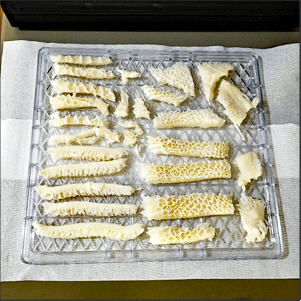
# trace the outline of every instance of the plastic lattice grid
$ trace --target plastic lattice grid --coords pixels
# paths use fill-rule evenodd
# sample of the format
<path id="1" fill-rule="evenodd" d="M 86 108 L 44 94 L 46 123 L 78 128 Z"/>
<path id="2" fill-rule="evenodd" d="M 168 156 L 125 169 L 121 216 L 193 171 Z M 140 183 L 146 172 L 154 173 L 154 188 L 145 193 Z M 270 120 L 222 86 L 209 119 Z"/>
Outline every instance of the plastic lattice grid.
<path id="1" fill-rule="evenodd" d="M 265 114 L 262 98 L 258 58 L 249 53 L 171 52 L 151 52 L 143 49 L 136 51 L 104 50 L 100 49 L 42 48 L 39 53 L 36 92 L 33 120 L 31 152 L 22 253 L 22 260 L 27 263 L 42 264 L 58 263 L 110 261 L 210 259 L 247 258 L 279 258 L 282 253 L 281 233 L 270 156 L 270 145 L 265 120 Z M 235 157 L 254 150 L 259 154 L 263 169 L 263 175 L 248 186 L 247 194 L 255 198 L 263 200 L 266 206 L 265 220 L 269 231 L 266 237 L 261 243 L 247 244 L 244 238 L 246 234 L 242 226 L 239 214 L 236 209 L 234 215 L 157 221 L 151 221 L 142 216 L 140 208 L 135 216 L 102 218 L 88 217 L 51 217 L 44 212 L 42 204 L 46 201 L 35 192 L 34 185 L 47 185 L 51 186 L 75 183 L 84 183 L 88 181 L 123 184 L 142 189 L 130 196 L 122 197 L 78 197 L 73 199 L 92 202 L 131 204 L 141 205 L 144 196 L 163 195 L 180 195 L 198 192 L 229 194 L 235 206 L 238 202 L 242 192 L 236 183 L 239 171 L 235 163 Z M 46 151 L 54 146 L 49 144 L 49 138 L 55 134 L 67 134 L 81 131 L 91 128 L 84 126 L 73 126 L 57 128 L 49 124 L 49 116 L 56 111 L 50 106 L 50 97 L 55 95 L 50 81 L 59 78 L 111 87 L 116 96 L 116 103 L 107 101 L 110 105 L 110 115 L 104 118 L 97 108 L 61 111 L 60 115 L 85 116 L 109 120 L 109 128 L 123 133 L 124 129 L 117 124 L 118 119 L 112 114 L 120 100 L 121 89 L 128 93 L 130 102 L 130 114 L 127 119 L 137 120 L 145 132 L 137 144 L 143 148 L 139 154 L 136 147 L 126 147 L 129 152 L 126 169 L 111 176 L 48 179 L 41 177 L 39 171 L 49 166 L 72 163 L 84 163 L 84 161 L 66 160 L 56 159 Z M 147 136 L 158 136 L 186 140 L 219 141 L 229 141 L 230 150 L 228 159 L 231 165 L 232 175 L 231 179 L 215 180 L 178 184 L 159 184 L 155 185 L 146 183 L 140 172 L 140 163 L 179 163 L 200 161 L 201 159 L 170 156 L 156 155 L 150 151 L 147 141 Z M 117 241 L 106 238 L 73 239 L 54 239 L 37 235 L 31 223 L 36 219 L 48 225 L 60 225 L 94 221 L 115 223 L 125 225 L 140 223 L 143 227 L 162 226 L 194 227 L 201 222 L 208 222 L 217 230 L 213 240 L 180 245 L 152 245 L 146 231 L 133 241 Z M 234 70 L 229 80 L 237 86 L 252 99 L 257 96 L 262 100 L 257 108 L 250 111 L 241 128 L 246 138 L 245 142 L 224 113 L 222 105 L 215 101 L 209 105 L 202 92 L 201 81 L 197 72 L 197 64 L 207 61 L 228 62 L 234 64 Z M 190 68 L 195 84 L 196 97 L 190 97 L 179 107 L 156 101 L 149 101 L 141 89 L 143 85 L 152 85 L 168 91 L 177 91 L 172 87 L 159 85 L 148 71 L 149 67 L 166 68 L 179 61 L 184 62 Z M 56 75 L 49 56 L 58 54 L 109 56 L 114 63 L 103 67 L 114 72 L 118 76 L 110 80 L 95 80 Z M 183 128 L 175 129 L 156 130 L 153 125 L 153 117 L 164 111 L 184 111 L 188 109 L 202 109 L 211 108 L 227 122 L 223 128 L 199 129 Z M 151 113 L 151 119 L 135 119 L 133 113 L 133 99 L 136 95 L 142 97 L 146 102 Z M 142 77 L 128 81 L 128 85 L 122 85 L 117 68 L 140 72 Z M 94 145 L 107 146 L 105 138 Z M 122 142 L 113 144 L 113 147 L 123 146 Z"/>

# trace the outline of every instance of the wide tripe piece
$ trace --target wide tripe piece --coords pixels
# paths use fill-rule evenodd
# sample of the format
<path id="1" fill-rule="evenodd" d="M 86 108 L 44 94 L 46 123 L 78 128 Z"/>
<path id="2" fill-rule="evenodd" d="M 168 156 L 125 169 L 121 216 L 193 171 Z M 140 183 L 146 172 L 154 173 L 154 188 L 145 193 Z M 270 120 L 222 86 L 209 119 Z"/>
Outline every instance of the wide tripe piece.
<path id="1" fill-rule="evenodd" d="M 259 102 L 259 97 L 255 97 L 252 102 L 247 95 L 240 91 L 240 89 L 226 80 L 222 80 L 219 88 L 219 92 L 217 96 L 217 101 L 221 103 L 225 108 L 224 112 L 235 125 L 240 125 L 246 117 L 249 110 L 256 107 Z"/>
<path id="2" fill-rule="evenodd" d="M 121 100 L 116 109 L 114 113 L 117 117 L 127 117 L 129 113 L 129 102 L 128 98 L 129 98 L 127 93 L 123 91 L 122 90 L 120 94 L 121 96 Z"/>
<path id="3" fill-rule="evenodd" d="M 187 94 L 193 96 L 195 96 L 194 85 L 193 79 L 190 71 L 188 67 L 185 63 L 181 62 L 177 62 L 179 63 L 176 63 L 170 67 L 163 69 L 156 68 L 152 67 L 148 69 L 158 82 L 162 84 L 166 84 L 171 86 L 182 90 Z"/>
<path id="4" fill-rule="evenodd" d="M 56 95 L 58 96 L 50 97 L 50 102 L 53 108 L 59 110 L 71 109 L 84 108 L 97 108 L 102 114 L 106 116 L 109 115 L 109 105 L 101 99 L 100 98 L 84 97 L 79 97 L 68 95 Z"/>
<path id="5" fill-rule="evenodd" d="M 59 94 L 65 93 L 80 94 L 92 94 L 92 95 L 101 97 L 104 99 L 109 100 L 113 102 L 115 102 L 115 94 L 110 88 L 99 86 L 92 84 L 88 84 L 80 82 L 76 82 L 60 80 L 52 80 L 51 83 L 55 92 Z"/>
<path id="6" fill-rule="evenodd" d="M 63 75 L 79 77 L 93 79 L 111 79 L 115 77 L 115 76 L 112 71 L 107 71 L 104 69 L 93 68 L 89 67 L 90 68 L 84 67 L 73 67 L 69 65 L 55 64 L 54 65 L 54 69 L 56 74 L 59 75 Z"/>
<path id="7" fill-rule="evenodd" d="M 136 118 L 143 118 L 150 119 L 150 113 L 146 105 L 141 97 L 136 97 L 134 100 L 134 106 L 133 112 Z"/>
<path id="8" fill-rule="evenodd" d="M 67 239 L 85 238 L 100 237 L 107 237 L 111 239 L 120 240 L 125 240 L 123 241 L 134 239 L 140 235 L 144 230 L 141 224 L 136 224 L 128 226 L 123 226 L 118 224 L 93 222 L 89 223 L 79 223 L 67 225 L 59 226 L 48 226 L 35 221 L 33 225 L 37 234 L 43 236 L 54 238 Z"/>
<path id="9" fill-rule="evenodd" d="M 53 148 L 47 151 L 47 152 L 51 154 L 55 157 L 59 159 L 73 159 L 78 160 L 99 161 L 104 161 L 115 160 L 123 157 L 129 154 L 124 148 L 95 147 L 91 146 L 64 146 L 60 147 Z"/>
<path id="10" fill-rule="evenodd" d="M 215 235 L 215 228 L 211 227 L 208 223 L 197 224 L 196 228 L 180 227 L 147 227 L 147 233 L 150 237 L 149 242 L 153 244 L 159 245 L 164 244 L 179 244 L 190 243 L 200 241 L 207 239 L 211 241 Z"/>
<path id="11" fill-rule="evenodd" d="M 162 90 L 160 89 L 145 85 L 142 88 L 143 91 L 149 99 L 164 102 L 169 104 L 173 104 L 174 106 L 178 106 L 187 99 L 187 96 L 185 95 L 178 94 L 167 91 Z"/>
<path id="12" fill-rule="evenodd" d="M 58 112 L 54 113 L 50 116 L 50 118 L 49 123 L 54 126 L 57 127 L 67 126 L 84 125 L 89 126 L 104 127 L 108 128 L 108 123 L 106 120 L 102 120 L 96 117 L 97 118 L 90 118 L 87 116 L 77 116 L 71 117 L 73 116 L 68 115 L 64 117 L 61 117 L 56 113 L 60 113 Z"/>
<path id="13" fill-rule="evenodd" d="M 133 215 L 137 213 L 138 206 L 131 204 L 117 204 L 95 203 L 79 201 L 70 201 L 72 202 L 56 203 L 52 203 L 48 202 L 42 203 L 46 213 L 52 216 L 72 216 L 77 215 L 98 216 L 102 216 L 107 217 L 116 216 Z"/>
<path id="14" fill-rule="evenodd" d="M 210 141 L 206 142 L 198 141 L 189 141 L 177 140 L 168 138 L 156 137 L 148 137 L 148 141 L 150 146 L 151 151 L 155 153 L 155 154 L 166 155 L 181 156 L 202 158 L 209 157 L 221 159 L 228 157 L 229 146 L 228 142 L 218 142 Z"/>
<path id="15" fill-rule="evenodd" d="M 128 79 L 130 78 L 131 79 L 138 78 L 142 75 L 138 72 L 134 71 L 123 70 L 117 67 L 116 70 L 120 73 L 121 73 L 122 80 L 122 84 L 124 85 L 128 83 Z"/>
<path id="16" fill-rule="evenodd" d="M 73 197 L 84 196 L 94 196 L 98 197 L 103 196 L 112 196 L 110 195 L 119 196 L 127 196 L 132 194 L 137 190 L 129 185 L 122 185 L 110 183 L 98 183 L 88 182 L 86 183 L 81 183 L 69 184 L 57 186 L 49 186 L 45 185 L 35 186 L 34 188 L 37 192 L 43 199 L 50 200 L 59 200 Z"/>
<path id="17" fill-rule="evenodd" d="M 239 187 L 241 187 L 245 191 L 246 187 L 245 187 L 252 179 L 257 180 L 262 174 L 262 168 L 260 160 L 258 154 L 255 152 L 250 152 L 243 155 L 236 157 L 236 163 L 240 171 L 240 174 L 237 181 Z"/>
<path id="18" fill-rule="evenodd" d="M 154 125 L 156 129 L 172 128 L 183 127 L 199 127 L 204 128 L 217 127 L 221 127 L 225 124 L 225 120 L 221 118 L 215 113 L 210 109 L 203 109 L 201 110 L 190 110 L 181 112 L 177 112 L 173 111 L 172 112 L 162 113 L 154 118 Z"/>
<path id="19" fill-rule="evenodd" d="M 141 207 L 145 210 L 140 213 L 150 220 L 154 219 L 158 220 L 167 219 L 190 218 L 217 215 L 226 215 L 234 213 L 234 208 L 231 197 L 228 195 L 201 193 L 196 193 L 180 196 L 167 196 L 161 197 L 156 195 L 152 197 L 148 196 L 144 198 Z"/>
<path id="20" fill-rule="evenodd" d="M 266 226 L 264 222 L 264 202 L 260 200 L 255 199 L 251 197 L 247 196 L 243 193 L 241 197 L 240 201 L 237 207 L 240 213 L 243 226 L 243 228 L 248 232 L 245 238 L 248 243 L 260 242 L 264 239 L 266 234 L 267 234 L 267 230 Z"/>
<path id="21" fill-rule="evenodd" d="M 198 73 L 201 78 L 203 87 L 203 90 L 207 100 L 209 103 L 214 98 L 215 90 L 217 86 L 217 84 L 222 77 L 228 77 L 230 72 L 234 70 L 234 66 L 228 63 L 209 62 L 205 62 L 203 63 L 198 65 Z"/>
<path id="22" fill-rule="evenodd" d="M 50 56 L 51 61 L 55 63 L 67 63 L 81 65 L 107 65 L 112 63 L 112 60 L 108 57 L 103 56 L 103 57 L 82 56 L 71 55 L 52 55 L 54 56 Z"/>
<path id="23" fill-rule="evenodd" d="M 126 167 L 126 159 L 122 158 L 117 160 L 92 163 L 74 164 L 70 164 L 54 166 L 47 168 L 43 169 L 38 173 L 42 176 L 46 178 L 74 177 L 84 177 L 104 175 L 108 175 L 113 174 L 119 172 Z"/>
<path id="24" fill-rule="evenodd" d="M 191 163 L 179 164 L 153 164 L 141 163 L 141 170 L 146 182 L 154 184 L 165 183 L 173 183 L 192 182 L 197 181 L 214 179 L 231 178 L 231 167 L 229 163 L 226 159 L 221 160 L 216 160 L 204 162 Z"/>

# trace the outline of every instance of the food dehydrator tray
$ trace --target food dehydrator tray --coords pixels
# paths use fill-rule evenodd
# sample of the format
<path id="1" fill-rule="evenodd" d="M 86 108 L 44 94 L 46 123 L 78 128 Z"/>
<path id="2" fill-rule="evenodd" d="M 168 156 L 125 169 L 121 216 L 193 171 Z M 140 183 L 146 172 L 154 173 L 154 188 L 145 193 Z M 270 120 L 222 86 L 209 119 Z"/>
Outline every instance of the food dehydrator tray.
<path id="1" fill-rule="evenodd" d="M 142 45 L 140 49 L 130 51 L 117 49 L 81 48 L 45 47 L 39 50 L 38 58 L 30 156 L 21 258 L 23 262 L 31 264 L 49 264 L 173 260 L 244 259 L 280 258 L 283 252 L 282 240 L 271 158 L 271 141 L 267 129 L 265 111 L 262 97 L 259 58 L 251 52 L 153 51 Z M 79 162 L 74 160 L 63 160 L 55 159 L 45 151 L 53 147 L 47 142 L 52 134 L 75 133 L 79 128 L 75 126 L 56 128 L 49 124 L 49 116 L 56 111 L 50 106 L 49 98 L 55 94 L 50 81 L 60 77 L 55 74 L 50 55 L 60 55 L 107 56 L 114 62 L 104 67 L 118 75 L 117 68 L 141 72 L 141 78 L 130 80 L 127 85 L 122 85 L 120 76 L 110 80 L 91 80 L 67 77 L 63 78 L 73 81 L 80 81 L 98 84 L 112 88 L 116 96 L 116 103 L 105 101 L 110 104 L 110 115 L 105 118 L 97 109 L 84 109 L 61 111 L 61 116 L 68 114 L 80 116 L 98 117 L 109 121 L 110 128 L 122 133 L 124 129 L 117 125 L 117 119 L 113 112 L 119 102 L 121 89 L 127 92 L 130 98 L 130 115 L 127 119 L 137 120 L 146 133 L 139 140 L 138 147 L 125 147 L 129 152 L 127 167 L 116 175 L 86 178 L 73 178 L 45 179 L 38 174 L 41 169 L 54 165 Z M 235 163 L 236 156 L 255 150 L 259 155 L 262 164 L 263 172 L 261 177 L 247 186 L 246 194 L 265 202 L 265 218 L 268 229 L 268 233 L 262 242 L 253 244 L 246 243 L 244 238 L 246 234 L 242 226 L 239 213 L 236 208 L 234 215 L 172 220 L 149 220 L 140 213 L 141 208 L 135 216 L 102 218 L 88 217 L 51 217 L 43 211 L 42 203 L 46 201 L 35 192 L 34 185 L 59 185 L 92 181 L 130 185 L 136 188 L 142 188 L 129 197 L 79 197 L 75 199 L 93 202 L 141 204 L 144 195 L 178 195 L 201 192 L 229 194 L 233 200 L 234 205 L 238 204 L 242 191 L 237 185 L 238 169 Z M 221 141 L 228 141 L 230 146 L 228 159 L 231 165 L 232 175 L 231 179 L 215 180 L 177 184 L 149 184 L 144 181 L 139 168 L 140 163 L 170 163 L 193 162 L 208 159 L 202 159 L 157 155 L 151 152 L 147 143 L 147 136 L 159 136 L 186 140 Z M 206 61 L 232 63 L 235 68 L 229 80 L 237 86 L 252 99 L 256 96 L 260 99 L 259 105 L 250 111 L 240 127 L 246 138 L 245 142 L 224 113 L 221 105 L 215 101 L 209 105 L 201 91 L 201 82 L 197 72 L 197 64 Z M 110 222 L 125 225 L 141 223 L 145 230 L 137 239 L 128 241 L 117 241 L 106 238 L 72 239 L 54 239 L 37 235 L 33 227 L 35 219 L 47 225 L 59 225 L 83 222 Z M 157 101 L 148 101 L 141 88 L 144 84 L 159 86 L 148 70 L 151 66 L 164 68 L 181 61 L 190 68 L 196 87 L 196 97 L 190 97 L 178 107 Z M 153 117 L 164 111 L 184 111 L 188 109 L 202 109 L 212 107 L 218 115 L 226 120 L 226 125 L 220 128 L 198 129 L 185 128 L 156 130 L 153 125 Z M 147 226 L 175 226 L 194 227 L 201 222 L 209 222 L 217 231 L 212 241 L 203 241 L 186 244 L 164 245 L 152 245 L 146 232 Z M 133 97 L 140 96 L 146 101 L 151 112 L 151 119 L 135 119 L 132 112 Z M 114 143 L 111 147 L 123 147 L 121 139 L 121 143 Z M 106 146 L 106 139 L 95 145 Z M 167 86 L 159 87 L 171 91 L 176 90 Z M 90 128 L 82 125 L 81 130 Z"/>

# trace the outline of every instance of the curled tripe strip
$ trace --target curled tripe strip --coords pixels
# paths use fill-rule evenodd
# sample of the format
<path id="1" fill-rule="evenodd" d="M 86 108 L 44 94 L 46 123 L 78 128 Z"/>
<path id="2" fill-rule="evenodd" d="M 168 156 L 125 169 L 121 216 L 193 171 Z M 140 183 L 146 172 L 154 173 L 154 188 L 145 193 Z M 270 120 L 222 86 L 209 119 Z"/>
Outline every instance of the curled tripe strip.
<path id="1" fill-rule="evenodd" d="M 107 217 L 116 216 L 133 215 L 137 213 L 138 206 L 131 204 L 117 204 L 95 203 L 79 201 L 70 201 L 72 202 L 56 203 L 50 203 L 48 202 L 42 203 L 46 213 L 52 216 L 71 216 L 78 215 L 99 216 L 103 216 Z"/>
<path id="2" fill-rule="evenodd" d="M 108 223 L 100 223 L 96 222 L 86 223 L 79 223 L 67 225 L 59 226 L 48 226 L 35 221 L 33 225 L 37 234 L 43 236 L 54 238 L 67 239 L 85 238 L 98 237 L 107 237 L 111 239 L 120 240 L 125 240 L 123 241 L 134 239 L 140 235 L 144 230 L 141 224 L 136 224 L 128 226 L 123 226 L 118 224 Z"/>
<path id="3" fill-rule="evenodd" d="M 123 121 L 125 122 L 118 121 L 118 125 L 119 125 L 124 128 L 134 128 L 135 131 L 137 135 L 143 135 L 144 133 L 143 129 L 140 126 L 137 122 L 132 120 L 127 120 L 129 121 Z"/>
<path id="4" fill-rule="evenodd" d="M 128 185 L 122 185 L 110 183 L 98 183 L 88 182 L 86 183 L 79 183 L 63 185 L 55 186 L 49 186 L 45 185 L 35 186 L 34 188 L 43 199 L 50 200 L 59 200 L 73 197 L 82 196 L 94 196 L 98 197 L 103 196 L 108 196 L 112 195 L 117 196 L 127 196 L 133 194 L 137 189 L 134 188 Z"/>
<path id="5" fill-rule="evenodd" d="M 121 94 L 121 100 L 114 113 L 117 117 L 127 117 L 129 113 L 129 107 L 128 94 L 126 92 L 122 91 L 121 90 L 120 96 Z"/>
<path id="6" fill-rule="evenodd" d="M 107 65 L 112 63 L 112 60 L 108 57 L 105 56 L 101 57 L 84 56 L 68 55 L 54 55 L 50 56 L 51 61 L 57 63 L 67 63 L 81 65 Z"/>

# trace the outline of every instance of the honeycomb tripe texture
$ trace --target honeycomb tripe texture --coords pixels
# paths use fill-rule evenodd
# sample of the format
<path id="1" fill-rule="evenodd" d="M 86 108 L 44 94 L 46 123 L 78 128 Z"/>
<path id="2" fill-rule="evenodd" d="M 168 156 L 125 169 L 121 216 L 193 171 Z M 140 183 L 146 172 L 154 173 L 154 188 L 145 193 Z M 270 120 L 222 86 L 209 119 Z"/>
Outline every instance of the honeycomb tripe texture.
<path id="1" fill-rule="evenodd" d="M 255 97 L 252 102 L 247 95 L 240 91 L 240 89 L 231 83 L 225 80 L 222 80 L 219 88 L 219 92 L 217 96 L 217 101 L 221 103 L 225 109 L 224 112 L 235 125 L 240 125 L 246 117 L 249 110 L 256 107 L 259 102 L 259 98 Z"/>
<path id="2" fill-rule="evenodd" d="M 129 129 L 129 128 L 133 128 L 136 134 L 139 136 L 144 134 L 144 132 L 140 125 L 139 126 L 138 122 L 132 120 L 129 120 L 125 121 L 118 121 L 118 125 L 122 126 L 121 127 Z"/>
<path id="3" fill-rule="evenodd" d="M 128 146 L 132 146 L 135 145 L 138 139 L 138 137 L 137 133 L 133 130 L 126 130 L 124 133 L 124 137 L 123 144 Z"/>
<path id="4" fill-rule="evenodd" d="M 98 137 L 104 138 L 108 140 L 109 144 L 116 143 L 114 142 L 119 142 L 121 134 L 119 132 L 115 131 L 112 130 L 105 127 L 98 127 L 100 128 L 95 128 L 95 135 Z"/>
<path id="5" fill-rule="evenodd" d="M 237 181 L 238 186 L 243 188 L 242 189 L 245 191 L 246 186 L 252 179 L 257 180 L 262 174 L 262 168 L 261 163 L 259 157 L 257 153 L 253 151 L 240 156 L 236 157 L 236 163 L 239 169 L 240 173 L 240 174 Z"/>
<path id="6" fill-rule="evenodd" d="M 169 104 L 173 104 L 174 106 L 178 106 L 188 98 L 186 97 L 188 96 L 175 93 L 173 93 L 169 91 L 165 91 L 161 89 L 145 85 L 142 88 L 143 91 L 149 99 L 164 102 Z"/>
<path id="7" fill-rule="evenodd" d="M 201 78 L 203 89 L 204 95 L 205 93 L 206 98 L 209 102 L 213 100 L 215 94 L 215 90 L 220 79 L 224 77 L 228 77 L 230 72 L 234 70 L 234 66 L 229 63 L 209 62 L 205 62 L 201 64 L 200 63 L 197 67 L 198 69 L 198 73 Z"/>
<path id="8" fill-rule="evenodd" d="M 51 61 L 55 63 L 65 63 L 81 65 L 107 65 L 112 63 L 112 60 L 108 57 L 104 56 L 98 57 L 87 56 L 65 55 L 54 55 L 50 56 Z"/>
<path id="9" fill-rule="evenodd" d="M 138 207 L 137 205 L 129 204 L 115 204 L 99 203 L 95 203 L 80 201 L 73 201 L 69 202 L 59 203 L 54 203 L 46 202 L 42 204 L 46 213 L 54 217 L 59 216 L 73 216 L 77 215 L 92 216 L 98 216 L 98 217 L 102 216 L 107 217 L 116 216 L 135 215 L 137 211 Z"/>
<path id="10" fill-rule="evenodd" d="M 58 200 L 75 197 L 82 196 L 94 196 L 98 197 L 105 196 L 128 196 L 132 194 L 137 190 L 131 186 L 127 185 L 123 185 L 111 183 L 98 183 L 89 182 L 85 183 L 80 183 L 70 184 L 55 186 L 39 185 L 34 187 L 39 196 L 47 200 Z"/>
<path id="11" fill-rule="evenodd" d="M 133 112 L 135 116 L 135 118 L 143 118 L 150 119 L 150 112 L 147 107 L 145 103 L 141 97 L 136 97 L 134 100 Z"/>
<path id="12" fill-rule="evenodd" d="M 120 103 L 118 105 L 114 113 L 117 117 L 127 117 L 129 113 L 129 104 L 128 95 L 125 91 L 121 91 L 120 95 L 121 97 Z"/>
<path id="13" fill-rule="evenodd" d="M 80 132 L 73 134 L 62 134 L 52 135 L 49 139 L 49 144 L 52 145 L 69 145 L 73 144 L 84 145 L 89 145 L 94 144 L 98 142 L 100 138 L 98 137 L 93 137 L 95 134 L 95 128 L 92 129 Z"/>
<path id="14" fill-rule="evenodd" d="M 55 92 L 59 94 L 65 93 L 80 94 L 92 94 L 92 95 L 101 97 L 104 99 L 109 100 L 113 102 L 115 102 L 115 95 L 113 91 L 109 88 L 96 85 L 92 84 L 88 84 L 80 82 L 67 81 L 58 79 L 59 80 L 52 80 L 51 83 Z"/>
<path id="15" fill-rule="evenodd" d="M 122 158 L 117 160 L 109 161 L 88 163 L 76 164 L 70 164 L 54 166 L 43 169 L 40 171 L 40 175 L 46 178 L 74 177 L 88 177 L 93 176 L 108 175 L 113 174 L 119 172 L 126 167 L 126 159 Z"/>
<path id="16" fill-rule="evenodd" d="M 171 86 L 182 90 L 187 94 L 193 96 L 195 96 L 194 85 L 193 79 L 190 71 L 188 67 L 185 63 L 181 62 L 176 63 L 170 67 L 163 69 L 156 68 L 152 67 L 148 69 L 154 77 L 158 82 L 162 84 L 166 84 Z"/>
<path id="17" fill-rule="evenodd" d="M 183 127 L 197 127 L 204 128 L 217 127 L 221 127 L 225 124 L 225 120 L 221 118 L 215 113 L 210 109 L 204 109 L 200 110 L 189 110 L 181 112 L 171 111 L 172 112 L 162 113 L 154 118 L 154 125 L 156 129 L 172 128 Z"/>
<path id="18" fill-rule="evenodd" d="M 267 228 L 264 222 L 264 211 L 265 206 L 263 201 L 255 199 L 251 197 L 247 196 L 243 193 L 241 197 L 240 201 L 237 207 L 240 213 L 243 227 L 247 232 L 245 239 L 249 243 L 261 242 L 265 237 L 267 233 Z"/>
<path id="19" fill-rule="evenodd" d="M 149 227 L 147 229 L 147 233 L 150 237 L 149 242 L 156 245 L 169 244 L 182 244 L 196 242 L 208 239 L 208 240 L 212 241 L 215 235 L 215 228 L 211 227 L 208 223 L 198 224 L 195 228 L 181 227 L 167 227 L 169 226 Z"/>
<path id="20" fill-rule="evenodd" d="M 97 108 L 102 114 L 106 116 L 109 115 L 109 105 L 101 99 L 100 98 L 84 97 L 79 97 L 68 95 L 56 95 L 58 96 L 50 97 L 50 102 L 53 108 L 57 110 L 73 109 L 84 108 Z"/>
<path id="21" fill-rule="evenodd" d="M 192 194 L 177 196 L 148 196 L 144 198 L 141 207 L 145 210 L 140 213 L 150 220 L 154 219 L 158 220 L 167 219 L 190 218 L 217 215 L 228 215 L 234 213 L 234 208 L 231 197 L 228 195 L 201 193 Z"/>
<path id="22" fill-rule="evenodd" d="M 226 158 L 228 156 L 229 146 L 228 142 L 220 142 L 210 141 L 206 142 L 200 141 L 186 141 L 167 138 L 157 137 L 148 137 L 148 142 L 150 146 L 150 150 L 156 154 L 165 155 L 181 156 L 201 158 L 210 157 L 220 159 Z"/>
<path id="23" fill-rule="evenodd" d="M 153 164 L 141 163 L 141 169 L 142 173 L 145 178 L 146 182 L 154 184 L 165 183 L 175 183 L 190 182 L 206 180 L 214 179 L 231 178 L 231 167 L 229 163 L 226 159 L 221 160 L 214 160 L 210 161 L 202 162 L 179 164 Z"/>
<path id="24" fill-rule="evenodd" d="M 144 230 L 141 224 L 137 223 L 132 225 L 126 226 L 118 225 L 120 224 L 108 223 L 93 222 L 87 223 L 78 223 L 66 225 L 58 226 L 50 226 L 42 224 L 38 221 L 34 221 L 33 225 L 37 234 L 43 236 L 54 238 L 67 239 L 87 238 L 102 237 L 107 237 L 111 239 L 118 240 L 122 240 L 126 241 L 129 240 L 134 239 L 140 235 Z"/>
<path id="25" fill-rule="evenodd" d="M 55 157 L 59 159 L 73 159 L 77 160 L 98 161 L 106 161 L 118 159 L 128 155 L 128 152 L 123 148 L 100 147 L 86 146 L 63 146 L 59 147 L 53 148 L 47 151 L 47 152 L 51 154 Z"/>
<path id="26" fill-rule="evenodd" d="M 116 70 L 121 74 L 122 80 L 122 84 L 124 85 L 128 83 L 128 79 L 130 78 L 131 79 L 138 78 L 142 75 L 139 72 L 133 71 L 124 70 L 117 67 Z"/>
<path id="27" fill-rule="evenodd" d="M 69 126 L 82 125 L 89 126 L 104 127 L 108 128 L 108 123 L 106 120 L 102 120 L 97 117 L 93 118 L 89 118 L 88 116 L 72 116 L 68 115 L 64 117 L 61 117 L 57 114 L 58 112 L 51 114 L 50 117 L 49 123 L 54 126 L 56 127 Z"/>
<path id="28" fill-rule="evenodd" d="M 104 69 L 95 68 L 89 67 L 90 68 L 84 67 L 73 67 L 69 65 L 58 64 L 54 64 L 54 69 L 56 74 L 59 75 L 63 75 L 79 77 L 93 79 L 111 79 L 115 77 L 114 73 L 111 71 L 107 71 Z"/>

